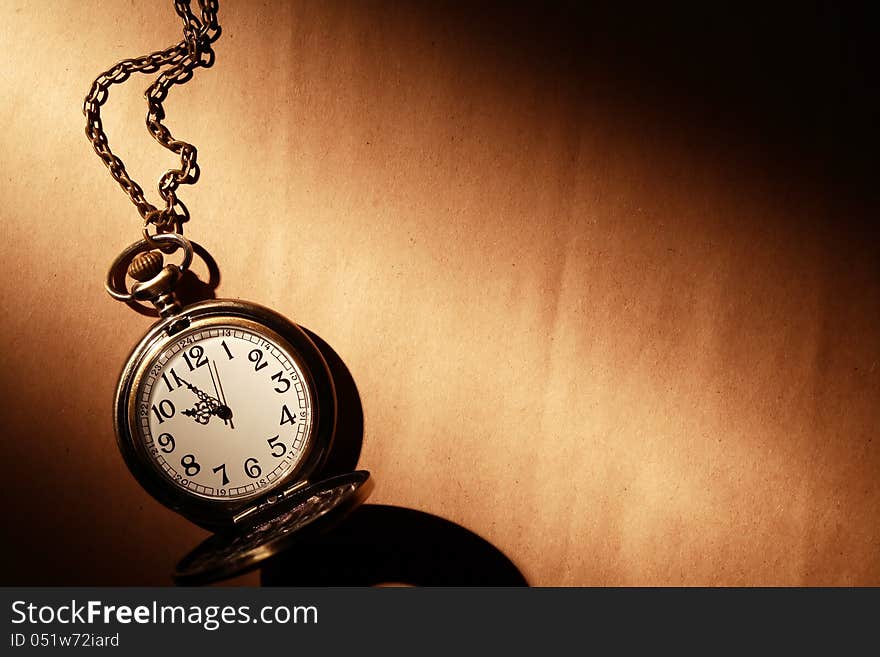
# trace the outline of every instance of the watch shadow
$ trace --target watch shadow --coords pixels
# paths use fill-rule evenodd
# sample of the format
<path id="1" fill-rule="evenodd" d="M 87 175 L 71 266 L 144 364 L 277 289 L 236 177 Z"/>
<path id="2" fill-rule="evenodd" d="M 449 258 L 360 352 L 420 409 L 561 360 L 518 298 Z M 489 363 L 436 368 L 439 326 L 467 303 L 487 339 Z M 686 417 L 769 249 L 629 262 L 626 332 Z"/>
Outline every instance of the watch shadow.
<path id="1" fill-rule="evenodd" d="M 304 540 L 266 562 L 261 571 L 261 583 L 265 586 L 374 586 L 384 584 L 424 586 L 527 586 L 527 581 L 513 563 L 488 541 L 461 526 L 431 514 L 401 507 L 365 504 L 356 509 L 343 521 L 325 534 Z M 347 473 L 357 469 L 363 441 L 363 412 L 359 394 L 352 375 L 340 357 L 320 336 L 304 328 L 326 360 L 335 384 L 338 407 L 336 435 L 326 462 L 316 480 Z"/>
<path id="2" fill-rule="evenodd" d="M 307 586 L 324 587 L 396 585 L 431 586 L 528 586 L 526 579 L 508 557 L 486 540 L 461 526 L 434 515 L 402 507 L 366 504 L 354 511 L 340 524 L 324 535 L 304 541 L 266 561 L 261 571 L 261 585 L 266 586 Z"/>

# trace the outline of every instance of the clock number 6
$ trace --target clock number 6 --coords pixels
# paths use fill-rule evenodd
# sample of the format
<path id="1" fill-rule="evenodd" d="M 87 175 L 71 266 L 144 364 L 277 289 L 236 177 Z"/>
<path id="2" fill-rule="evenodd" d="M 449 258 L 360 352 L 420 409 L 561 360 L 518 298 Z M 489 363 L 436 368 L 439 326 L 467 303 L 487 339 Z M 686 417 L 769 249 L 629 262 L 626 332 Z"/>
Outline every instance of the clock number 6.
<path id="1" fill-rule="evenodd" d="M 262 472 L 261 468 L 259 467 L 258 460 L 252 457 L 247 459 L 244 463 L 244 470 L 248 477 L 254 479 L 260 476 Z"/>

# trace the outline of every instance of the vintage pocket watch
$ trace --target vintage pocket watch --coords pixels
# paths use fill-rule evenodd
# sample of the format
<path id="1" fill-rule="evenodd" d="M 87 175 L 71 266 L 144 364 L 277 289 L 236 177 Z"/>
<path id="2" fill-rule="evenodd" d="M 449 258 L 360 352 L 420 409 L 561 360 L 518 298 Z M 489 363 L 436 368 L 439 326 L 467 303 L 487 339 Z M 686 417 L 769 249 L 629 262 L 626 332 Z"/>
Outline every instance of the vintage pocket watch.
<path id="1" fill-rule="evenodd" d="M 116 389 L 114 415 L 117 443 L 129 469 L 148 494 L 196 524 L 219 533 L 182 561 L 175 575 L 180 583 L 203 583 L 245 571 L 281 550 L 309 530 L 320 529 L 340 520 L 368 495 L 370 484 L 368 472 L 358 471 L 321 480 L 317 478 L 333 444 L 337 412 L 335 385 L 324 357 L 303 329 L 267 307 L 236 300 L 210 300 L 182 307 L 174 295 L 174 285 L 192 261 L 192 246 L 183 237 L 168 233 L 135 243 L 118 256 L 108 272 L 107 290 L 120 301 L 152 301 L 162 317 L 134 348 L 125 364 Z M 181 265 L 165 264 L 157 246 L 176 246 L 184 252 Z M 120 288 L 120 273 L 123 267 L 136 281 L 128 292 Z"/>
<path id="2" fill-rule="evenodd" d="M 142 487 L 161 503 L 202 527 L 218 533 L 181 560 L 174 577 L 181 583 L 206 583 L 248 570 L 310 532 L 323 530 L 340 520 L 369 494 L 369 472 L 357 471 L 320 480 L 321 470 L 333 445 L 338 410 L 333 378 L 323 355 L 303 329 L 269 308 L 237 300 L 209 300 L 182 307 L 174 293 L 175 285 L 192 262 L 193 246 L 180 233 L 188 215 L 175 193 L 180 184 L 193 184 L 198 178 L 195 146 L 174 139 L 161 121 L 165 114 L 161 104 L 172 85 L 187 82 L 195 68 L 213 64 L 212 42 L 219 36 L 215 0 L 199 0 L 201 17 L 194 16 L 187 0 L 174 4 L 184 23 L 184 40 L 166 50 L 119 63 L 96 79 L 85 101 L 86 132 L 94 148 L 144 217 L 143 238 L 122 251 L 110 267 L 105 288 L 117 301 L 152 303 L 161 318 L 132 350 L 120 376 L 115 395 L 114 414 L 117 442 L 126 464 Z M 161 211 L 147 202 L 140 187 L 130 179 L 121 160 L 110 151 L 99 113 L 112 84 L 125 81 L 132 72 L 152 72 L 164 70 L 146 92 L 149 108 L 147 123 L 152 137 L 181 157 L 181 168 L 167 172 L 159 182 L 159 193 L 167 204 Z M 181 258 L 180 264 L 165 264 L 163 252 Z"/>

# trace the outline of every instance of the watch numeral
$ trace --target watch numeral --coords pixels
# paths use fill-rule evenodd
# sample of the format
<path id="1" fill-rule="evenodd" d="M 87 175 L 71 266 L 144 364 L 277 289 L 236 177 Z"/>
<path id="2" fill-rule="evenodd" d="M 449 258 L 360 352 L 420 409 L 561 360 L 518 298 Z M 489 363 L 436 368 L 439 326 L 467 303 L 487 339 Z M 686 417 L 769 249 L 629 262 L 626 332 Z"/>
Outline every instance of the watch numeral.
<path id="1" fill-rule="evenodd" d="M 260 467 L 256 458 L 251 457 L 247 459 L 244 463 L 244 470 L 248 477 L 254 479 L 260 476 L 262 472 Z"/>
<path id="2" fill-rule="evenodd" d="M 230 482 L 226 473 L 226 463 L 216 467 L 211 470 L 215 473 L 222 472 L 222 485 L 226 485 Z"/>
<path id="3" fill-rule="evenodd" d="M 195 461 L 195 456 L 191 454 L 187 454 L 181 459 L 180 464 L 185 470 L 187 476 L 192 477 L 196 475 L 200 472 L 200 465 Z"/>
<path id="4" fill-rule="evenodd" d="M 159 424 L 163 423 L 165 419 L 169 419 L 175 415 L 175 408 L 173 404 L 170 400 L 163 400 L 157 405 L 152 405 L 152 411 L 156 416 Z"/>
<path id="5" fill-rule="evenodd" d="M 183 357 L 191 372 L 192 371 L 208 363 L 207 359 L 204 355 L 204 349 L 199 345 L 195 345 L 190 348 L 189 352 L 184 352 Z M 192 365 L 194 361 L 196 365 Z"/>
<path id="6" fill-rule="evenodd" d="M 287 379 L 283 377 L 283 371 L 279 371 L 279 372 L 271 377 L 271 379 L 279 382 L 279 385 L 274 388 L 276 392 L 280 393 L 284 393 L 288 391 L 291 386 L 291 382 Z M 282 384 L 285 387 L 281 388 Z"/>
<path id="7" fill-rule="evenodd" d="M 258 349 L 255 349 L 250 352 L 248 357 L 249 361 L 255 364 L 254 367 L 255 371 L 258 371 L 268 366 L 268 362 L 263 362 L 263 357 L 264 355 L 262 351 Z"/>
<path id="8" fill-rule="evenodd" d="M 161 451 L 167 454 L 173 452 L 176 446 L 175 441 L 173 437 L 170 433 L 163 433 L 158 436 L 157 442 L 160 446 Z"/>
<path id="9" fill-rule="evenodd" d="M 286 405 L 283 405 L 281 413 L 281 418 L 280 425 L 283 425 L 287 423 L 293 424 L 295 423 L 295 419 L 291 413 Z"/>
<path id="10" fill-rule="evenodd" d="M 272 449 L 271 453 L 274 457 L 279 458 L 283 456 L 286 452 L 286 448 L 284 444 L 279 442 L 279 435 L 277 435 L 267 440 L 267 442 Z M 276 452 L 276 448 L 280 450 L 279 452 Z"/>
<path id="11" fill-rule="evenodd" d="M 221 344 L 230 360 L 234 358 L 234 357 L 230 350 L 225 341 L 222 341 Z"/>
<path id="12" fill-rule="evenodd" d="M 177 386 L 172 386 L 167 374 L 163 372 L 162 377 L 167 387 L 169 392 L 173 392 L 177 388 L 179 388 L 182 384 L 181 380 L 176 373 L 171 367 L 170 372 Z"/>

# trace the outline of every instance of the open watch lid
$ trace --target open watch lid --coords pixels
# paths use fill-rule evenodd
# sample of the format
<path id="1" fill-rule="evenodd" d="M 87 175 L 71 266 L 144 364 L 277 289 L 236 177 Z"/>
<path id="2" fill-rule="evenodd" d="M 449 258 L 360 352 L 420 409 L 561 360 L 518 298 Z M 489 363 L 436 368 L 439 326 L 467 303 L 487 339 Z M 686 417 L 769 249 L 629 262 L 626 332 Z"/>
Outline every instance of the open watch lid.
<path id="1" fill-rule="evenodd" d="M 204 585 L 246 573 L 258 567 L 264 561 L 303 539 L 329 530 L 340 522 L 367 498 L 372 487 L 369 472 L 361 470 L 332 477 L 305 487 L 250 515 L 232 532 L 217 533 L 205 540 L 179 562 L 175 570 L 174 579 L 178 585 Z"/>

